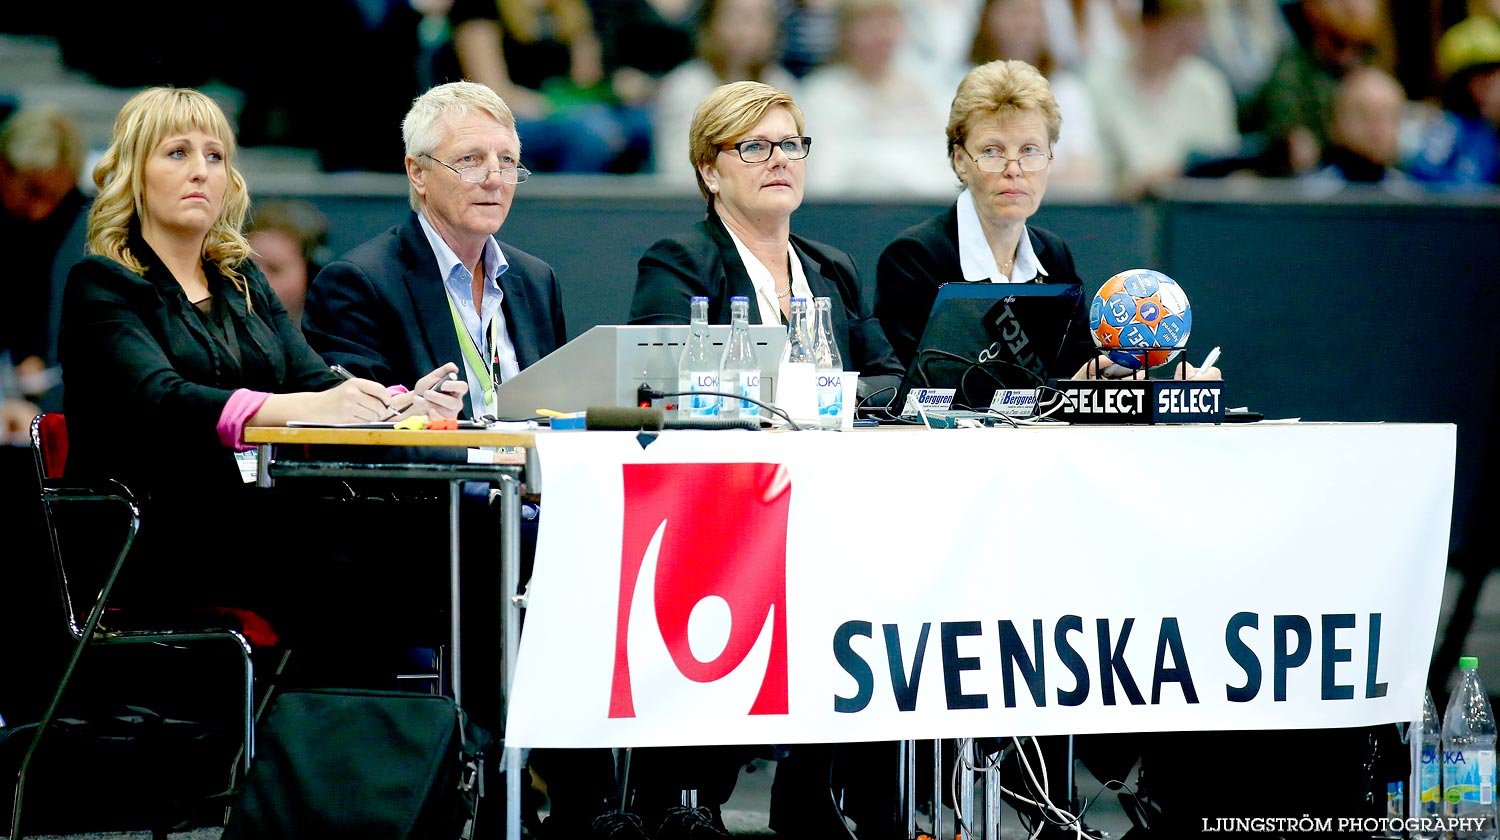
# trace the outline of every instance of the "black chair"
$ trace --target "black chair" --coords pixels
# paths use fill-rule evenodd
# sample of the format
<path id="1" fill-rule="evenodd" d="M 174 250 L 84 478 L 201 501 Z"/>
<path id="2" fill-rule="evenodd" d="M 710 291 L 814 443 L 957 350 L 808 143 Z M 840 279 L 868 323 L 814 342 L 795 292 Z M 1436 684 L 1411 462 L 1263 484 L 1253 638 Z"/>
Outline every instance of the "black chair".
<path id="1" fill-rule="evenodd" d="M 85 651 L 93 646 L 215 644 L 232 649 L 242 669 L 243 747 L 236 757 L 227 787 L 232 790 L 236 776 L 242 778 L 253 756 L 254 674 L 251 657 L 255 636 L 265 643 L 275 640 L 270 626 L 252 612 L 229 609 L 185 609 L 170 616 L 140 614 L 110 605 L 110 595 L 125 566 L 140 525 L 140 508 L 127 488 L 115 481 L 85 485 L 64 479 L 68 442 L 65 418 L 60 412 L 35 416 L 29 428 L 45 518 L 62 601 L 66 629 L 74 641 L 71 656 L 21 761 L 16 779 L 9 840 L 19 840 L 27 773 L 49 726 L 56 721 L 61 704 Z M 121 518 L 117 553 L 88 557 L 92 552 L 65 550 L 67 521 L 60 511 L 82 507 L 93 510 L 114 508 Z"/>

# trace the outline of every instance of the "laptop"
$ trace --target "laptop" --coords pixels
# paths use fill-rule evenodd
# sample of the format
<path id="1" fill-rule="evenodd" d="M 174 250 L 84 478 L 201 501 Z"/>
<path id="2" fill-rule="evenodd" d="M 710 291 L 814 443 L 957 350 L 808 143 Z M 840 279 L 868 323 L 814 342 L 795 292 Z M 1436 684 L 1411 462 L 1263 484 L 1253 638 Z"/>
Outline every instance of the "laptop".
<path id="1" fill-rule="evenodd" d="M 893 410 L 899 412 L 913 389 L 931 388 L 954 389 L 952 407 L 985 410 L 998 390 L 1036 388 L 1047 383 L 1051 370 L 1064 346 L 1083 297 L 1082 285 L 1062 283 L 1023 283 L 953 282 L 940 286 L 915 355 L 892 402 Z"/>
<path id="2" fill-rule="evenodd" d="M 534 418 L 539 407 L 566 413 L 599 406 L 628 407 L 637 406 L 637 389 L 643 383 L 662 391 L 677 391 L 677 365 L 690 330 L 688 325 L 597 325 L 504 382 L 497 389 L 498 416 L 502 419 Z M 785 326 L 752 324 L 749 328 L 750 339 L 762 367 L 762 394 L 764 401 L 774 401 L 775 373 L 786 346 L 787 334 Z M 720 353 L 730 333 L 730 325 L 710 325 L 710 340 Z"/>

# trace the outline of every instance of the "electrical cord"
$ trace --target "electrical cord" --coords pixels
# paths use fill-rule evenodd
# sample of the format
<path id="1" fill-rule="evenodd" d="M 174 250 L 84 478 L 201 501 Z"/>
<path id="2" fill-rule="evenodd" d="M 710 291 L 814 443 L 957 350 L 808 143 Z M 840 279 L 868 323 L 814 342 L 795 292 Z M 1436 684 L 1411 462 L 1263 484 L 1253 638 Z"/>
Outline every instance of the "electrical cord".
<path id="1" fill-rule="evenodd" d="M 1043 777 L 1038 781 L 1023 745 L 1018 754 L 1024 772 L 1023 781 L 1031 795 L 1038 797 L 1039 801 L 1021 795 L 1002 786 L 1000 790 L 1015 799 L 1038 809 L 1038 816 L 1047 823 L 1066 829 L 1073 829 L 1075 838 L 1082 840 L 1091 840 L 1092 836 L 1083 832 L 1083 818 L 1101 795 L 1107 792 L 1123 792 L 1134 800 L 1139 800 L 1139 792 L 1121 780 L 1115 779 L 1102 782 L 1102 789 L 1084 802 L 1076 816 L 1051 803 L 1045 763 L 1039 742 L 1034 738 L 1028 738 L 1035 746 Z M 1039 836 L 1044 824 L 1038 821 L 1029 833 L 1032 840 Z M 1149 829 L 1149 823 L 1143 819 L 1142 825 Z M 1053 813 L 1060 815 L 1061 819 L 1054 817 Z"/>
<path id="2" fill-rule="evenodd" d="M 890 390 L 894 394 L 897 390 L 897 386 L 885 386 L 868 394 L 862 399 L 856 399 L 855 412 L 862 408 L 866 408 L 871 401 L 878 396 Z M 883 408 L 888 416 L 889 414 L 889 403 L 883 405 L 870 407 L 872 413 L 875 408 Z"/>
<path id="3" fill-rule="evenodd" d="M 849 826 L 847 821 L 844 817 L 843 810 L 834 791 L 831 778 L 828 788 L 830 801 L 834 809 L 836 817 L 850 839 L 851 840 L 859 840 L 854 832 Z"/>
<path id="4" fill-rule="evenodd" d="M 928 348 L 915 359 L 906 378 L 912 382 L 914 387 L 931 387 L 933 372 L 929 367 L 935 362 L 945 362 L 954 363 L 963 367 L 955 391 L 959 393 L 968 393 L 970 389 L 969 379 L 977 372 L 989 378 L 996 390 L 1012 387 L 995 373 L 994 367 L 1002 367 L 1019 371 L 1030 379 L 1037 390 L 1058 390 L 1047 385 L 1045 379 L 1029 368 L 1005 359 L 975 360 L 953 352 Z M 899 416 L 893 412 L 894 401 L 885 407 L 885 419 L 892 422 L 931 426 L 926 417 L 922 416 L 915 420 Z M 969 408 L 1001 419 L 1009 425 L 1018 426 L 1027 424 L 1027 419 L 1019 420 L 994 413 L 985 408 Z M 955 408 L 964 409 L 964 404 L 955 404 Z"/>
<path id="5" fill-rule="evenodd" d="M 783 410 L 776 406 L 738 394 L 725 392 L 701 390 L 693 391 L 659 391 L 644 383 L 637 388 L 638 402 L 648 402 L 652 400 L 675 396 L 689 396 L 697 394 L 723 397 L 751 402 L 784 419 L 792 430 L 799 431 L 803 429 Z"/>

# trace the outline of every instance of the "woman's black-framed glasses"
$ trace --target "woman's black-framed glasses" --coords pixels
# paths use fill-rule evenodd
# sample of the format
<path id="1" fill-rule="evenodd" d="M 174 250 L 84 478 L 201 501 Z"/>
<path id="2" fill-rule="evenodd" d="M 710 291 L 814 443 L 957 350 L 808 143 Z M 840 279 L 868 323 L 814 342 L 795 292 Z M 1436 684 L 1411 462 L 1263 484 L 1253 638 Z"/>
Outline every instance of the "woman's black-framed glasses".
<path id="1" fill-rule="evenodd" d="M 810 150 L 812 138 L 808 136 L 791 136 L 778 141 L 773 141 L 766 139 L 749 139 L 733 144 L 732 147 L 744 163 L 760 163 L 770 159 L 775 148 L 779 147 L 789 160 L 797 160 L 806 158 Z M 722 148 L 720 152 L 727 152 L 729 148 Z"/>
<path id="2" fill-rule="evenodd" d="M 457 168 L 427 153 L 421 153 L 421 157 L 426 157 L 455 172 L 461 180 L 467 183 L 484 183 L 492 173 L 498 175 L 502 183 L 517 184 L 526 181 L 531 173 L 523 166 L 518 165 L 499 169 L 489 169 L 483 166 L 477 166 Z"/>
<path id="3" fill-rule="evenodd" d="M 1004 172 L 1013 160 L 1023 172 L 1037 172 L 1046 168 L 1053 158 L 1053 154 L 1039 152 L 1024 154 L 1016 158 L 1009 158 L 1000 154 L 991 147 L 982 150 L 979 156 L 969 155 L 980 171 L 995 173 Z M 968 154 L 967 148 L 964 153 Z"/>

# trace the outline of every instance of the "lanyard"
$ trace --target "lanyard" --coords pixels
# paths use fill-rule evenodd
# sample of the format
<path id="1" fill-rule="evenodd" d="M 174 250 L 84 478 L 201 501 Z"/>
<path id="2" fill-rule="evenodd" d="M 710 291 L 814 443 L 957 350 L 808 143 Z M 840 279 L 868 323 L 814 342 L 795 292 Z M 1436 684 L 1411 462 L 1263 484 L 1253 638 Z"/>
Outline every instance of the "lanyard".
<path id="1" fill-rule="evenodd" d="M 450 295 L 445 294 L 463 355 L 471 371 L 475 372 L 480 382 L 485 383 L 484 394 L 486 413 L 495 405 L 495 393 L 500 379 L 496 329 L 498 318 L 490 319 L 490 343 L 492 362 L 487 366 L 483 360 L 481 350 L 466 329 Z M 476 411 L 476 415 L 483 413 Z"/>

